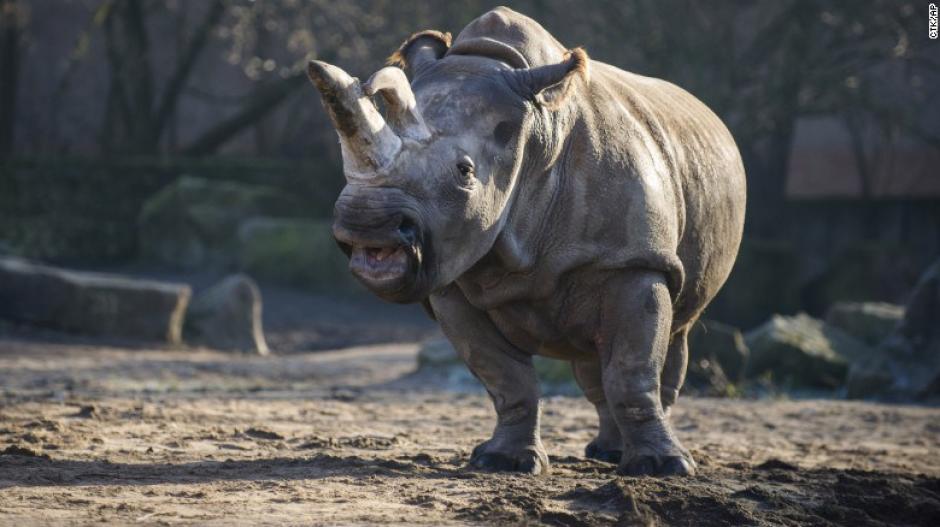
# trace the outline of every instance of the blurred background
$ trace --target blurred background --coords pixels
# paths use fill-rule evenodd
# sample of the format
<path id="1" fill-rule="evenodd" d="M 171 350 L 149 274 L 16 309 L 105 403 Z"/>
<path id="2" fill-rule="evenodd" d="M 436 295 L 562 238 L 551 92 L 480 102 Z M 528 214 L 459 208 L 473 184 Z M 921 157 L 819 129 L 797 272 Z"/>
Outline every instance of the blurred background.
<path id="1" fill-rule="evenodd" d="M 69 268 L 101 270 L 188 283 L 199 290 L 227 273 L 243 272 L 260 282 L 271 307 L 266 317 L 274 349 L 290 351 L 335 347 L 362 334 L 342 324 L 373 311 L 376 339 L 411 338 L 430 329 L 420 310 L 364 304 L 328 234 L 332 203 L 343 184 L 337 139 L 303 67 L 311 57 L 335 63 L 364 79 L 411 33 L 428 27 L 455 33 L 494 4 L 472 0 L 445 2 L 286 0 L 1 0 L 0 43 L 0 253 Z M 928 39 L 927 3 L 901 0 L 764 2 L 744 0 L 707 3 L 682 0 L 591 1 L 528 0 L 507 5 L 536 19 L 568 47 L 584 45 L 592 58 L 635 72 L 671 80 L 700 98 L 728 124 L 744 156 L 749 186 L 745 240 L 732 278 L 704 316 L 746 332 L 779 315 L 809 314 L 789 321 L 832 319 L 833 306 L 850 302 L 866 328 L 876 319 L 888 329 L 868 340 L 875 346 L 894 328 L 921 275 L 940 253 L 940 45 Z"/>

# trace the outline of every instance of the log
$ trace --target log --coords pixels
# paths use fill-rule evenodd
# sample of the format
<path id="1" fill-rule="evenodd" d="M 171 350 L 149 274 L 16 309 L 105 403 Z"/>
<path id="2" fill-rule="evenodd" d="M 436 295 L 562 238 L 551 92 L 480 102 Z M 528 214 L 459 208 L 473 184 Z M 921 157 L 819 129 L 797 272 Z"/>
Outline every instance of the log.
<path id="1" fill-rule="evenodd" d="M 191 294 L 189 285 L 127 278 L 114 275 L 74 271 L 37 264 L 14 258 L 0 258 L 0 317 L 35 326 L 94 336 L 127 338 L 138 340 L 177 344 L 181 342 L 183 320 Z"/>

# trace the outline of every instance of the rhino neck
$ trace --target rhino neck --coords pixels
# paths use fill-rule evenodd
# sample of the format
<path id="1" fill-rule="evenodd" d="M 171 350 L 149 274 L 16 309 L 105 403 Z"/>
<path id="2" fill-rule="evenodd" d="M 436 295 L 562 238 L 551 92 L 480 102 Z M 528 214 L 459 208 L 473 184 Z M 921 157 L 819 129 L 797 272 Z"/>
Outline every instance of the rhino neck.
<path id="1" fill-rule="evenodd" d="M 521 158 L 525 160 L 521 163 L 507 210 L 506 218 L 490 251 L 461 278 L 460 283 L 471 302 L 482 308 L 491 308 L 523 298 L 539 298 L 552 294 L 558 277 L 570 267 L 570 255 L 558 250 L 579 228 L 576 215 L 572 215 L 572 197 L 580 194 L 576 188 L 577 182 L 569 179 L 578 175 L 571 170 L 571 156 L 582 139 L 578 129 L 578 109 L 574 107 L 557 112 L 543 113 L 535 117 L 532 124 L 539 133 L 530 133 Z"/>
<path id="2" fill-rule="evenodd" d="M 540 248 L 551 244 L 543 243 L 552 236 L 554 211 L 564 200 L 566 192 L 564 188 L 571 147 L 579 139 L 572 132 L 576 127 L 579 120 L 578 105 L 572 104 L 556 111 L 536 110 L 527 128 L 528 137 L 523 147 L 521 164 L 517 173 L 516 182 L 508 207 L 508 215 L 492 250 L 508 272 L 521 273 L 531 271 L 540 259 Z"/>

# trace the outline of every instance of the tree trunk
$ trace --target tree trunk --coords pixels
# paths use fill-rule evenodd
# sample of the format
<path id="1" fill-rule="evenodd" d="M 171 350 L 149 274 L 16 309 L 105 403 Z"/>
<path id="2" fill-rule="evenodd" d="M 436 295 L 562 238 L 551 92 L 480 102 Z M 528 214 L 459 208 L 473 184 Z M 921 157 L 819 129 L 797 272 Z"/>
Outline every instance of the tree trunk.
<path id="1" fill-rule="evenodd" d="M 749 237 L 778 238 L 787 226 L 781 219 L 786 207 L 786 185 L 789 168 L 789 160 L 795 128 L 795 115 L 782 112 L 777 117 L 773 132 L 758 145 L 742 142 L 742 154 L 748 171 L 747 200 L 747 216 L 746 223 Z"/>
<path id="2" fill-rule="evenodd" d="M 254 138 L 256 155 L 261 156 L 265 156 L 270 154 L 271 143 L 269 139 L 273 123 L 270 114 L 259 118 L 254 126 Z M 265 25 L 265 21 L 263 16 L 258 16 L 255 22 L 255 26 L 256 38 L 254 55 L 263 58 L 269 57 L 270 51 L 271 36 Z"/>
<path id="3" fill-rule="evenodd" d="M 20 62 L 19 32 L 20 16 L 16 0 L 3 0 L 0 4 L 0 155 L 7 155 L 13 152 L 15 134 L 16 104 Z"/>
<path id="4" fill-rule="evenodd" d="M 214 0 L 200 24 L 196 27 L 193 36 L 185 50 L 179 58 L 174 72 L 167 84 L 156 111 L 152 134 L 159 139 L 168 121 L 174 115 L 179 97 L 201 52 L 205 47 L 213 28 L 221 18 L 225 10 L 225 4 L 220 0 Z"/>
<path id="5" fill-rule="evenodd" d="M 134 153 L 155 153 L 157 149 L 156 139 L 153 132 L 153 81 L 149 55 L 149 40 L 144 21 L 143 7 L 140 0 L 127 0 L 122 2 L 123 40 L 125 47 L 124 73 L 132 113 L 129 117 L 131 136 L 130 150 Z"/>

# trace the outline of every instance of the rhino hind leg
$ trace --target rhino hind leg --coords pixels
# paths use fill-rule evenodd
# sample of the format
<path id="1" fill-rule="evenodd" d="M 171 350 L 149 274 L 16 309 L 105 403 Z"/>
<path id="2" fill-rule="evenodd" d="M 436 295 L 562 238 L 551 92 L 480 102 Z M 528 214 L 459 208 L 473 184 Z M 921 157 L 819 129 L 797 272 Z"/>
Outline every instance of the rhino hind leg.
<path id="1" fill-rule="evenodd" d="M 695 470 L 695 464 L 689 452 L 681 445 L 670 424 L 662 403 L 660 388 L 662 372 L 670 342 L 672 315 L 672 303 L 665 277 L 660 273 L 642 270 L 626 271 L 621 282 L 605 300 L 601 330 L 601 350 L 604 392 L 612 415 L 619 427 L 623 438 L 623 454 L 617 471 L 626 475 L 692 475 Z"/>
<path id="2" fill-rule="evenodd" d="M 588 400 L 594 405 L 598 415 L 599 423 L 598 435 L 585 447 L 585 457 L 616 464 L 620 462 L 622 455 L 622 445 L 623 441 L 620 431 L 610 411 L 604 392 L 601 371 L 601 364 L 599 359 L 593 360 L 580 360 L 572 361 L 572 368 L 578 384 Z"/>
<path id="3" fill-rule="evenodd" d="M 661 378 L 661 386 L 660 390 L 662 406 L 667 413 L 677 399 L 685 380 L 688 364 L 688 349 L 687 338 L 689 325 L 687 325 L 673 335 L 672 340 L 669 344 Z"/>
<path id="4" fill-rule="evenodd" d="M 431 297 L 431 304 L 445 334 L 452 343 L 463 361 L 484 386 L 490 396 L 497 414 L 497 424 L 490 438 L 477 446 L 471 455 L 470 466 L 486 470 L 523 472 L 533 474 L 545 474 L 549 472 L 549 462 L 539 434 L 540 408 L 538 382 L 531 356 L 520 351 L 506 340 L 486 315 L 469 304 L 458 288 L 452 286 Z"/>

